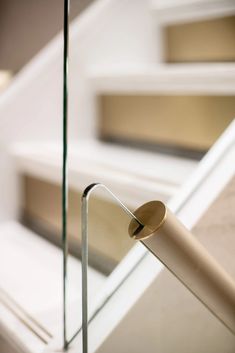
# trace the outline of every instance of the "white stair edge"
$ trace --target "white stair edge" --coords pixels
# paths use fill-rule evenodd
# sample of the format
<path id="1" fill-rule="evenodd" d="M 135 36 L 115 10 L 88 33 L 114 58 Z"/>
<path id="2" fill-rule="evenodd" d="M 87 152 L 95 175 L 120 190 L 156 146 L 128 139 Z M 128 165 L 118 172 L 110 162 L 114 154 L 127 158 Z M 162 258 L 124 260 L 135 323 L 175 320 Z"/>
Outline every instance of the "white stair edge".
<path id="1" fill-rule="evenodd" d="M 125 202 L 130 206 L 135 207 L 149 199 L 155 197 L 166 200 L 177 192 L 180 185 L 184 182 L 197 166 L 198 162 L 194 160 L 148 152 L 137 151 L 133 149 L 114 146 L 96 141 L 90 141 L 71 144 L 69 148 L 69 183 L 70 187 L 76 190 L 83 191 L 90 183 L 101 182 L 109 187 Z M 19 173 L 31 175 L 35 177 L 44 179 L 61 185 L 61 177 L 62 155 L 61 145 L 54 143 L 47 144 L 39 143 L 16 144 L 12 149 L 12 154 L 16 162 Z M 142 168 L 138 168 L 141 163 Z"/>
<path id="2" fill-rule="evenodd" d="M 186 23 L 204 19 L 208 20 L 210 19 L 232 15 L 235 13 L 235 2 L 232 0 L 166 0 L 152 0 L 150 5 L 153 12 L 156 17 L 158 23 L 162 25 L 168 25 L 181 23 L 185 22 Z"/>
<path id="3" fill-rule="evenodd" d="M 177 64 L 137 65 L 96 67 L 90 68 L 89 76 L 93 89 L 96 94 L 127 93 L 131 94 L 140 93 L 146 93 L 192 94 L 197 94 L 204 95 L 208 94 L 221 95 L 235 95 L 235 64 L 231 63 L 218 63 L 214 64 L 208 63 L 203 64 Z"/>

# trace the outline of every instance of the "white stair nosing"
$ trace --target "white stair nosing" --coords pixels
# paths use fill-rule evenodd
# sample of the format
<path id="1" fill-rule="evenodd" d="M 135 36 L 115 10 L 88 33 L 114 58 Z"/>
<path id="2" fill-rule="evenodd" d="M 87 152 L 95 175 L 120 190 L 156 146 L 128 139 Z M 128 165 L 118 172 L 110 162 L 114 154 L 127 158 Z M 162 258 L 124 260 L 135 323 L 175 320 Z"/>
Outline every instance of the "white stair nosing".
<path id="1" fill-rule="evenodd" d="M 235 4 L 233 0 L 187 0 L 189 1 L 181 0 L 174 1 L 170 0 L 166 1 L 152 0 L 150 5 L 153 13 L 156 18 L 157 22 L 163 25 L 168 25 L 186 23 L 202 20 L 209 20 L 215 18 L 229 16 L 235 14 Z"/>
<path id="2" fill-rule="evenodd" d="M 104 143 L 92 142 L 75 143 L 70 149 L 69 156 L 69 185 L 76 190 L 83 191 L 86 186 L 94 182 L 103 182 L 121 197 L 123 201 L 127 202 L 129 206 L 137 206 L 140 202 L 144 202 L 148 198 L 159 197 L 166 200 L 175 193 L 183 182 L 195 168 L 198 162 L 177 157 L 169 156 L 165 156 L 158 153 L 143 152 L 121 147 L 114 147 Z M 57 184 L 61 184 L 61 149 L 58 144 L 43 145 L 39 144 L 36 148 L 34 144 L 29 143 L 25 144 L 18 144 L 12 149 L 12 153 L 16 161 L 18 170 L 22 174 L 27 174 L 39 178 L 44 179 Z M 144 164 L 144 168 L 138 168 L 140 163 Z M 171 170 L 175 171 L 173 176 Z"/>
<path id="3" fill-rule="evenodd" d="M 157 64 L 159 65 L 150 64 L 135 66 L 136 65 L 101 67 L 94 67 L 90 69 L 89 78 L 95 94 L 101 94 L 124 93 L 133 94 L 137 93 L 148 94 L 153 94 L 162 93 L 175 94 L 228 95 L 235 95 L 235 64 L 231 63 L 219 63 L 215 64 L 207 63 L 205 64 Z"/>

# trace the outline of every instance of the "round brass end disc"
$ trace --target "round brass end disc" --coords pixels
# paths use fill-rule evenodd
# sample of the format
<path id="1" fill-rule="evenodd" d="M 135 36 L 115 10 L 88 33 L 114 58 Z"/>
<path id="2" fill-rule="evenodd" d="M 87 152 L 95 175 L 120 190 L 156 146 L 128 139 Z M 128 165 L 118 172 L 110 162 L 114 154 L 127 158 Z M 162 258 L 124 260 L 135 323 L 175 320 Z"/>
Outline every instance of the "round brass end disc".
<path id="1" fill-rule="evenodd" d="M 140 226 L 135 219 L 132 219 L 129 225 L 128 232 L 131 238 L 138 240 L 144 239 L 150 236 L 155 232 L 163 225 L 166 218 L 167 210 L 166 206 L 160 201 L 150 201 L 137 209 L 134 214 L 137 218 L 144 226 Z"/>

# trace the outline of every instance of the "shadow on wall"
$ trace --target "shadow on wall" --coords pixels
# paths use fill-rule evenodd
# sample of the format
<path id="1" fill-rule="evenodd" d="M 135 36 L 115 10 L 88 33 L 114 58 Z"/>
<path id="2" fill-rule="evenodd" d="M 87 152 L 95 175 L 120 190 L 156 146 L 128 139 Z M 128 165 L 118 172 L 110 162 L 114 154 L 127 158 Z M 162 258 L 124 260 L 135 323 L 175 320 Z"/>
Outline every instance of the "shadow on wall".
<path id="1" fill-rule="evenodd" d="M 0 21 L 1 25 L 0 38 L 0 69 L 5 70 L 9 70 L 15 73 L 17 72 L 62 29 L 63 23 L 63 0 L 29 0 L 0 0 Z M 92 0 L 71 0 L 71 20 L 74 18 L 92 2 Z"/>

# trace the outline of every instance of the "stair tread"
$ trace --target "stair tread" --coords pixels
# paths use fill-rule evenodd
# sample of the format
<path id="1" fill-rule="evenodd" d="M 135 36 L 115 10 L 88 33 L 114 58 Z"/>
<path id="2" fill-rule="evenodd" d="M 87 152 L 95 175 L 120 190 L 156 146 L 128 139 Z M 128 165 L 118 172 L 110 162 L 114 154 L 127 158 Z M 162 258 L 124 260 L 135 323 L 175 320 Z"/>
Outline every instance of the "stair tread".
<path id="1" fill-rule="evenodd" d="M 130 64 L 126 65 L 100 66 L 92 67 L 89 73 L 89 77 L 96 93 L 128 93 L 132 94 L 139 93 L 170 93 L 175 94 L 179 93 L 190 94 L 194 93 L 203 94 L 216 94 L 227 95 L 235 93 L 235 63 L 208 63 L 186 64 L 150 64 Z"/>
<path id="2" fill-rule="evenodd" d="M 235 13 L 235 4 L 233 0 L 152 0 L 150 5 L 152 9 L 156 15 L 157 21 L 163 24 L 172 24 L 184 22 L 189 22 L 202 19 L 208 19 L 216 17 L 221 17 Z"/>
<path id="3" fill-rule="evenodd" d="M 16 303 L 21 307 L 23 311 L 30 315 L 48 331 L 53 335 L 58 333 L 62 326 L 62 251 L 57 247 L 39 236 L 16 221 L 9 221 L 0 225 L 0 241 L 1 245 L 0 262 L 0 289 Z M 69 306 L 76 304 L 77 311 L 76 328 L 79 326 L 79 319 L 81 311 L 81 262 L 69 255 L 68 262 L 68 298 Z M 90 267 L 89 269 L 89 292 L 91 296 L 104 284 L 106 277 Z M 4 317 L 3 316 L 0 321 L 4 327 Z M 71 315 L 69 320 L 73 321 Z M 15 275 L 17 270 L 17 277 Z"/>
<path id="4" fill-rule="evenodd" d="M 152 198 L 159 192 L 168 197 L 177 191 L 179 186 L 183 183 L 197 166 L 198 162 L 194 160 L 148 152 L 141 151 L 126 147 L 119 147 L 111 144 L 94 141 L 79 142 L 71 143 L 69 147 L 69 182 L 72 187 L 81 191 L 89 184 L 95 182 L 100 182 L 104 183 L 118 193 L 119 196 L 124 198 L 123 201 L 128 201 L 130 206 L 133 198 L 135 206 L 145 200 L 148 195 Z M 20 172 L 44 178 L 59 183 L 61 182 L 62 149 L 60 144 L 56 143 L 43 144 L 27 143 L 15 145 L 13 152 L 15 158 Z M 128 198 L 128 192 L 131 196 Z M 132 196 L 134 192 L 135 197 Z"/>

